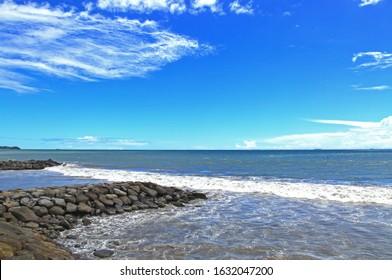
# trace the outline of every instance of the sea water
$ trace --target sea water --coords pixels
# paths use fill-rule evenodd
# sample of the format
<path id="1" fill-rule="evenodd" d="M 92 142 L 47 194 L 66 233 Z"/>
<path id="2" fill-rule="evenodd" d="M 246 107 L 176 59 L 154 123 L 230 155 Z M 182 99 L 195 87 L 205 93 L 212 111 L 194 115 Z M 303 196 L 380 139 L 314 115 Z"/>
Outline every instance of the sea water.
<path id="1" fill-rule="evenodd" d="M 107 217 L 94 217 L 90 226 L 80 226 L 65 232 L 58 241 L 84 258 L 92 259 L 94 249 L 108 248 L 114 251 L 113 259 L 336 259 L 392 259 L 392 150 L 365 150 L 343 151 L 322 150 L 312 151 L 66 151 L 22 150 L 22 151 L 0 151 L 0 159 L 53 159 L 67 164 L 36 171 L 0 171 L 0 189 L 26 188 L 101 182 L 108 181 L 150 181 L 163 185 L 200 190 L 208 194 L 208 200 L 195 202 L 183 208 L 168 207 L 164 209 L 142 211 Z"/>

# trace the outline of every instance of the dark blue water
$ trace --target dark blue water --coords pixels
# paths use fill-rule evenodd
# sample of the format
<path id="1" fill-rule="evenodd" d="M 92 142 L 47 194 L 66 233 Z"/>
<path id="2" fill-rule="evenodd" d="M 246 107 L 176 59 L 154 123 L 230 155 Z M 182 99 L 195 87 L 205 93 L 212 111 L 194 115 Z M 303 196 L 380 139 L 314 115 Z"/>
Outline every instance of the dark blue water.
<path id="1" fill-rule="evenodd" d="M 299 151 L 61 151 L 27 150 L 25 151 L 0 151 L 0 159 L 46 159 L 50 158 L 57 161 L 76 163 L 81 166 L 114 169 L 119 169 L 188 175 L 219 176 L 257 176 L 274 178 L 339 182 L 346 183 L 392 185 L 392 150 L 321 150 Z"/>

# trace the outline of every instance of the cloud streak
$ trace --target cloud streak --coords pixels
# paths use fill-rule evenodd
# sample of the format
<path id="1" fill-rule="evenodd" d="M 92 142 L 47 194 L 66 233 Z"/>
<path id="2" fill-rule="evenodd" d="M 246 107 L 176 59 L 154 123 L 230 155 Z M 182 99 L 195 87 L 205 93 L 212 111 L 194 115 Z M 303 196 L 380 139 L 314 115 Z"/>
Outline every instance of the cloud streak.
<path id="1" fill-rule="evenodd" d="M 381 86 L 365 87 L 361 87 L 355 86 L 354 89 L 360 91 L 380 91 L 387 90 L 391 89 L 391 87 L 386 85 L 381 85 Z"/>
<path id="2" fill-rule="evenodd" d="M 149 72 L 159 70 L 165 65 L 189 55 L 202 55 L 213 51 L 212 47 L 186 37 L 164 30 L 155 21 L 146 21 L 132 20 L 125 18 L 111 18 L 98 14 L 91 14 L 89 9 L 80 12 L 74 9 L 52 8 L 48 4 L 42 5 L 30 3 L 22 6 L 9 1 L 0 4 L 0 37 L 2 42 L 0 46 L 0 87 L 13 90 L 20 93 L 38 91 L 39 89 L 30 85 L 36 75 L 49 75 L 66 79 L 75 79 L 87 81 L 95 81 L 103 79 L 120 79 L 134 77 L 145 77 Z"/>
<path id="3" fill-rule="evenodd" d="M 251 143 L 252 148 L 265 149 L 351 149 L 368 149 L 372 148 L 381 149 L 392 149 L 392 115 L 377 122 L 348 121 L 344 120 L 308 120 L 312 122 L 335 125 L 341 125 L 349 127 L 345 130 L 336 132 L 329 132 L 298 134 L 285 135 L 257 141 L 253 140 L 244 141 L 244 145 L 237 145 L 237 148 L 246 148 L 246 144 L 247 142 Z"/>
<path id="4" fill-rule="evenodd" d="M 353 55 L 352 62 L 354 63 L 358 63 L 357 68 L 383 69 L 387 68 L 392 67 L 392 55 L 391 53 L 381 52 L 361 52 Z"/>
<path id="5" fill-rule="evenodd" d="M 132 139 L 111 138 L 107 138 L 87 135 L 88 136 L 84 136 L 75 138 L 45 138 L 41 141 L 48 142 L 57 143 L 63 146 L 75 148 L 83 148 L 104 149 L 120 149 L 141 147 L 145 146 L 150 143 L 146 141 L 140 141 Z"/>
<path id="6" fill-rule="evenodd" d="M 237 14 L 253 14 L 254 12 L 254 10 L 252 6 L 252 1 L 249 1 L 247 4 L 243 5 L 240 4 L 239 0 L 237 0 L 229 4 L 231 11 Z"/>
<path id="7" fill-rule="evenodd" d="M 223 15 L 227 12 L 232 12 L 236 14 L 253 14 L 254 10 L 253 7 L 253 1 L 249 1 L 245 4 L 240 2 L 243 0 L 235 0 L 231 2 L 219 0 L 142 0 L 98 0 L 97 6 L 101 9 L 112 11 L 133 11 L 141 13 L 164 12 L 174 14 L 181 14 L 185 13 L 198 14 L 204 12 L 209 12 Z"/>
<path id="8" fill-rule="evenodd" d="M 98 0 L 98 7 L 102 9 L 115 10 L 123 10 L 121 11 L 131 10 L 136 11 L 142 13 L 150 13 L 154 11 L 160 11 L 167 12 L 175 14 L 175 13 L 180 14 L 186 11 L 187 8 L 184 0 Z"/>
<path id="9" fill-rule="evenodd" d="M 374 5 L 378 4 L 383 0 L 361 0 L 361 4 L 360 2 L 359 6 L 362 7 L 370 5 Z"/>

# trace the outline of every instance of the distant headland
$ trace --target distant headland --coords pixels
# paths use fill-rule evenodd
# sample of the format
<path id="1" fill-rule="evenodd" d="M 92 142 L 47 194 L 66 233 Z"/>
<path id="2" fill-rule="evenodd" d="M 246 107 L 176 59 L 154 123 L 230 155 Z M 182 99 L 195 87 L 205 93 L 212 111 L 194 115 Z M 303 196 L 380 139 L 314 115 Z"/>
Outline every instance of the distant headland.
<path id="1" fill-rule="evenodd" d="M 16 146 L 0 146 L 0 150 L 21 150 L 21 148 Z"/>

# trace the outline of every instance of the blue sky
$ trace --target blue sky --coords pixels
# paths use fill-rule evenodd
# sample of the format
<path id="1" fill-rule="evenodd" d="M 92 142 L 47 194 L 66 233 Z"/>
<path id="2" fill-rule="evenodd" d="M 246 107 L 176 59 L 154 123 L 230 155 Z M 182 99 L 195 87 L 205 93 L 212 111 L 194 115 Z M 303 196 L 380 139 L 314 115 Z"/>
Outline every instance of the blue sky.
<path id="1" fill-rule="evenodd" d="M 286 0 L 97 0 L 83 2 L 70 0 L 54 1 L 0 1 L 0 145 L 17 145 L 23 148 L 123 149 L 299 149 L 328 148 L 392 148 L 392 4 L 390 0 L 306 0 L 302 1 Z"/>

